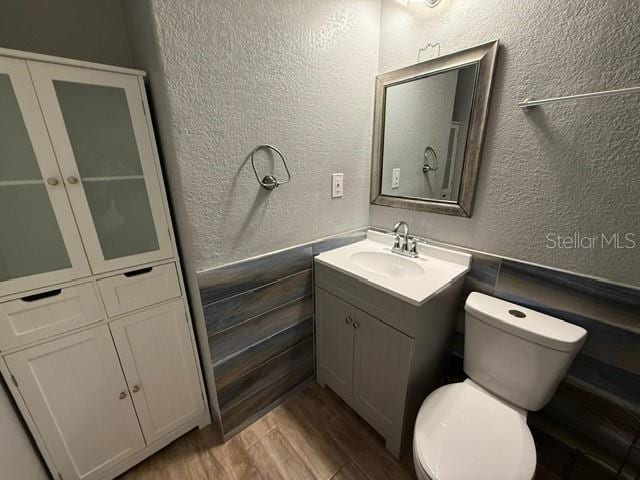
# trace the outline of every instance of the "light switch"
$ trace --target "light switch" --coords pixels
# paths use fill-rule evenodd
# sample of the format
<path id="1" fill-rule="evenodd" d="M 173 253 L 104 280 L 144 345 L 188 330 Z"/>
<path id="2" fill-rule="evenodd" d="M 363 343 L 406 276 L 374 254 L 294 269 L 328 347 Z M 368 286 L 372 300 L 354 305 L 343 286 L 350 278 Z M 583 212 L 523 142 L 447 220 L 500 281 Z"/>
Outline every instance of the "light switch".
<path id="1" fill-rule="evenodd" d="M 396 189 L 399 188 L 400 182 L 400 168 L 394 168 L 392 171 L 392 189 Z"/>
<path id="2" fill-rule="evenodd" d="M 337 198 L 343 196 L 343 173 L 333 173 L 332 176 L 332 198 Z"/>

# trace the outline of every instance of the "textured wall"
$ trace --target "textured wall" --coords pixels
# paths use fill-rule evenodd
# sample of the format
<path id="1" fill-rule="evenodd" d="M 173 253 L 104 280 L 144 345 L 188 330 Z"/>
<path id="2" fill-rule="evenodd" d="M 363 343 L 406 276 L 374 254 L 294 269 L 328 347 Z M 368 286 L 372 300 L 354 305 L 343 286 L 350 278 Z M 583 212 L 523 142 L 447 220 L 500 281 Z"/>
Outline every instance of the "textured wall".
<path id="1" fill-rule="evenodd" d="M 0 432 L 0 464 L 2 468 L 2 477 L 9 479 L 42 480 L 49 478 L 38 455 L 32 445 L 31 441 L 22 424 L 12 403 L 10 393 L 1 378 L 0 381 L 0 424 L 2 428 Z"/>
<path id="2" fill-rule="evenodd" d="M 379 60 L 379 71 L 384 72 L 415 63 L 418 57 L 418 49 L 430 42 L 440 42 L 443 54 L 499 38 L 501 45 L 473 216 L 468 219 L 371 206 L 371 220 L 374 225 L 389 228 L 397 219 L 404 218 L 416 233 L 440 240 L 515 258 L 640 286 L 640 167 L 640 95 L 599 99 L 543 107 L 525 115 L 516 104 L 526 97 L 547 97 L 640 85 L 640 11 L 637 0 L 541 1 L 533 2 L 494 0 L 444 0 L 434 10 L 417 4 L 406 8 L 391 0 L 383 0 Z M 569 235 L 576 231 L 583 235 L 595 235 L 601 232 L 633 232 L 638 246 L 635 250 L 596 249 L 592 250 L 547 249 L 546 234 L 552 232 Z"/>
<path id="3" fill-rule="evenodd" d="M 5 0 L 0 3 L 0 47 L 15 49 L 121 66 L 132 66 L 120 4 L 122 0 Z"/>
<path id="4" fill-rule="evenodd" d="M 200 270 L 369 224 L 369 174 L 374 77 L 377 72 L 379 17 L 379 0 L 286 1 L 203 1 L 180 2 L 150 0 L 158 54 L 154 75 L 162 77 L 166 90 L 166 100 L 161 100 L 156 117 L 163 137 L 170 130 L 177 168 L 167 169 L 178 174 L 185 205 L 177 212 L 186 217 L 195 265 Z M 246 159 L 254 145 L 271 142 L 287 155 L 294 180 L 270 194 L 259 187 Z M 330 174 L 344 172 L 345 192 L 343 199 L 330 199 Z M 131 43 L 139 43 L 135 16 L 128 18 Z M 144 58 L 149 52 L 134 46 Z M 268 158 L 258 166 L 268 170 Z"/>

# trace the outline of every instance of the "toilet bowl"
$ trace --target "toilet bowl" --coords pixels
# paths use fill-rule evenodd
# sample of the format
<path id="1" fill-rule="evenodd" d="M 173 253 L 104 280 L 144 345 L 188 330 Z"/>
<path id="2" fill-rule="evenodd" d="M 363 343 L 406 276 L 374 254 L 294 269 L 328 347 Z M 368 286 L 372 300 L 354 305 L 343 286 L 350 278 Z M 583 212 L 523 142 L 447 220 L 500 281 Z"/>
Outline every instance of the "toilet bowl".
<path id="1" fill-rule="evenodd" d="M 526 411 L 509 405 L 469 380 L 464 382 L 448 385 L 433 392 L 424 402 L 418 415 L 414 435 L 414 457 L 418 478 L 433 480 L 449 479 L 462 480 L 531 480 L 536 467 L 536 455 L 534 442 L 526 422 Z"/>
<path id="2" fill-rule="evenodd" d="M 532 480 L 536 466 L 536 453 L 534 441 L 526 422 L 528 411 L 540 410 L 549 401 L 586 338 L 586 330 L 556 318 L 475 292 L 469 295 L 466 303 L 464 371 L 470 377 L 463 382 L 446 385 L 432 392 L 424 401 L 417 416 L 414 433 L 413 452 L 417 477 L 422 480 Z"/>

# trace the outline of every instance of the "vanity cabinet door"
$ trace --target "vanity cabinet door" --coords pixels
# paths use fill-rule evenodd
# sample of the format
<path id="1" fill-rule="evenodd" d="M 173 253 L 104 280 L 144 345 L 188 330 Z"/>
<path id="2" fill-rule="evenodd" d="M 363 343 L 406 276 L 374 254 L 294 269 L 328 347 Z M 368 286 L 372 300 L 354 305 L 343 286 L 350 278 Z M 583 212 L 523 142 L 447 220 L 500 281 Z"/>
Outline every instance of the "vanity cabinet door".
<path id="1" fill-rule="evenodd" d="M 387 442 L 402 430 L 406 392 L 412 352 L 412 339 L 384 323 L 360 310 L 356 310 L 354 325 L 355 329 L 353 385 L 353 408 L 375 428 L 387 438 Z M 399 450 L 400 437 L 391 440 L 396 443 Z"/>
<path id="2" fill-rule="evenodd" d="M 30 61 L 28 65 L 69 197 L 93 273 L 99 273 L 172 257 L 173 253 L 159 178 L 143 106 L 143 101 L 137 76 Z"/>
<path id="3" fill-rule="evenodd" d="M 322 385 L 327 385 L 346 401 L 350 401 L 352 396 L 353 357 L 355 308 L 351 305 L 321 289 L 316 288 L 316 338 L 317 372 L 318 382 Z"/>
<path id="4" fill-rule="evenodd" d="M 102 478 L 106 470 L 146 447 L 108 326 L 100 326 L 6 356 L 7 366 L 17 381 L 18 388 L 58 470 L 65 480 Z"/>
<path id="5" fill-rule="evenodd" d="M 53 150 L 25 61 L 9 58 L 0 58 L 0 221 L 0 296 L 38 288 L 54 283 L 67 281 L 89 275 L 89 268 Z"/>
<path id="6" fill-rule="evenodd" d="M 183 301 L 178 300 L 119 319 L 111 323 L 110 327 L 113 335 L 145 438 L 149 444 L 162 437 L 201 414 L 203 410 L 203 404 L 195 353 L 192 343 Z"/>

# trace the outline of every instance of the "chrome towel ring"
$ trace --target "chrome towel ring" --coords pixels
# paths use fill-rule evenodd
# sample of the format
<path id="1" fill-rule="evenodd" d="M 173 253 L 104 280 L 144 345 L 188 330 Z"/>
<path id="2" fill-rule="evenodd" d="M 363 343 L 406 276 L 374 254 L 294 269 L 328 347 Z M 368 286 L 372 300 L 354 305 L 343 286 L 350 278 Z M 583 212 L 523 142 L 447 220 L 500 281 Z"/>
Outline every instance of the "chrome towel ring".
<path id="1" fill-rule="evenodd" d="M 439 164 L 437 156 L 435 150 L 431 146 L 427 146 L 424 152 L 424 156 L 423 173 L 427 173 L 430 171 L 435 171 L 439 169 Z M 430 157 L 434 158 L 432 164 L 430 162 Z"/>
<path id="2" fill-rule="evenodd" d="M 268 190 L 273 190 L 283 184 L 289 183 L 291 179 L 291 175 L 284 156 L 276 147 L 268 144 L 261 144 L 254 148 L 250 154 L 252 167 L 257 180 L 262 187 Z M 276 177 L 273 174 L 267 175 L 261 180 L 257 172 L 254 161 L 254 154 L 260 149 L 270 150 L 276 153 L 281 159 L 287 174 L 287 180 L 282 182 L 278 181 Z"/>

